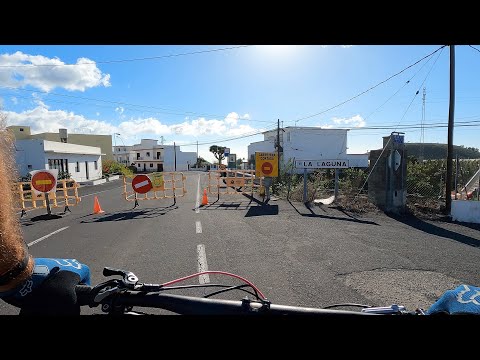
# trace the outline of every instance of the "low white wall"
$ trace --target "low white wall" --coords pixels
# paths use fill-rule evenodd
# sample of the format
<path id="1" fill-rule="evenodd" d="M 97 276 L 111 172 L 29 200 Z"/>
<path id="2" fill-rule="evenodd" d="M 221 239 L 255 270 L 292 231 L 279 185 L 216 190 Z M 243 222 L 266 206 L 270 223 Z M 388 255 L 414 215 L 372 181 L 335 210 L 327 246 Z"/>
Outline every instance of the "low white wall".
<path id="1" fill-rule="evenodd" d="M 480 223 L 480 201 L 462 200 L 452 200 L 451 211 L 452 220 L 456 221 L 474 223 Z"/>

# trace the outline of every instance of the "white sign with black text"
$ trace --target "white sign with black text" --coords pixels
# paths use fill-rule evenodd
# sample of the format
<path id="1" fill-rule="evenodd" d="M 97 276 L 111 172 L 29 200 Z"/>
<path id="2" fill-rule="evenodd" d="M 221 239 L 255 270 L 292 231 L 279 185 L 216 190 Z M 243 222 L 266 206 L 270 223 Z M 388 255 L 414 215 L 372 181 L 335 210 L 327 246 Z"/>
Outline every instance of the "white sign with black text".
<path id="1" fill-rule="evenodd" d="M 326 160 L 295 160 L 295 168 L 320 169 L 318 168 L 349 168 L 349 161 L 346 159 L 338 159 L 330 160 L 324 159 Z"/>

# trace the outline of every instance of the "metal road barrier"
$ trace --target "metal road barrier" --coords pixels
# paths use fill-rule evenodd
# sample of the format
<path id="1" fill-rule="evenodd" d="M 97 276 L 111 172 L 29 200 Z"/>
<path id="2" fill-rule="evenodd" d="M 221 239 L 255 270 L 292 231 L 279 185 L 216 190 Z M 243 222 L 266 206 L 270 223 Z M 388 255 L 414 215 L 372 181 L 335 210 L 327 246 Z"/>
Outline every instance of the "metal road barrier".
<path id="1" fill-rule="evenodd" d="M 56 191 L 48 194 L 49 202 L 49 207 L 59 207 L 64 206 L 64 212 L 71 211 L 68 207 L 77 205 L 82 200 L 78 195 L 78 185 L 76 181 L 72 179 L 62 179 L 57 181 Z M 47 208 L 47 203 L 45 193 L 36 194 L 32 188 L 30 182 L 19 182 L 15 184 L 15 192 L 19 194 L 21 217 L 25 216 L 27 210 Z M 60 203 L 64 203 L 61 206 Z"/>
<path id="2" fill-rule="evenodd" d="M 259 192 L 263 186 L 263 179 L 255 177 L 255 170 L 210 170 L 208 176 L 208 192 L 211 194 L 221 196 L 219 195 L 248 194 L 253 196 L 255 192 Z"/>
<path id="3" fill-rule="evenodd" d="M 156 173 L 140 174 L 129 177 L 123 176 L 123 194 L 126 201 L 135 201 L 134 209 L 138 206 L 138 201 L 147 200 L 156 200 L 168 198 L 173 198 L 176 205 L 176 197 L 183 197 L 187 193 L 186 188 L 186 176 L 181 172 L 154 172 Z"/>

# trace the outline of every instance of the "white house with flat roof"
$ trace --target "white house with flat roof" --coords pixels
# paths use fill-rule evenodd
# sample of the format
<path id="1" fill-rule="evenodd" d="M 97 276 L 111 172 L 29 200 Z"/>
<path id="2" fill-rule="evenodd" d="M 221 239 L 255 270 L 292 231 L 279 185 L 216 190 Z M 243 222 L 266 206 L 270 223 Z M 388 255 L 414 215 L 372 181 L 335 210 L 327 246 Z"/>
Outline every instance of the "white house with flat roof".
<path id="1" fill-rule="evenodd" d="M 196 152 L 181 152 L 180 146 L 166 145 L 159 145 L 158 140 L 152 139 L 142 139 L 140 143 L 130 146 L 114 146 L 113 153 L 116 161 L 127 166 L 135 166 L 138 172 L 186 171 L 197 162 L 197 156 Z"/>
<path id="2" fill-rule="evenodd" d="M 317 127 L 286 127 L 280 130 L 280 145 L 283 150 L 283 161 L 285 164 L 289 161 L 298 160 L 348 160 L 348 167 L 368 167 L 368 154 L 347 154 L 347 137 L 348 129 L 325 129 Z M 277 130 L 273 130 L 264 132 L 264 140 L 252 143 L 248 146 L 248 158 L 251 163 L 255 156 L 255 152 L 276 152 Z M 297 169 L 297 172 L 303 172 L 303 169 Z"/>
<path id="3" fill-rule="evenodd" d="M 37 139 L 15 140 L 16 156 L 16 162 L 19 174 L 22 177 L 27 176 L 29 172 L 33 170 L 50 169 L 57 169 L 61 171 L 70 173 L 72 179 L 78 182 L 83 182 L 95 180 L 102 178 L 102 163 L 101 156 L 103 155 L 100 147 L 88 146 Z"/>

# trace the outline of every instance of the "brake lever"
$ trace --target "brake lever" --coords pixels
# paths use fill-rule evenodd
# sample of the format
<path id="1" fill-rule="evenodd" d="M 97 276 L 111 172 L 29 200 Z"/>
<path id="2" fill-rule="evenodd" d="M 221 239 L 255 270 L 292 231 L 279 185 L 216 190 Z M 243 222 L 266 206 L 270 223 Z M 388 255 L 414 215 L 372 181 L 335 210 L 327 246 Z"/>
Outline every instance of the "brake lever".
<path id="1" fill-rule="evenodd" d="M 112 276 L 117 275 L 122 276 L 122 281 L 126 288 L 131 289 L 135 289 L 135 285 L 136 285 L 138 281 L 138 277 L 133 273 L 129 271 L 107 267 L 104 267 L 103 271 L 103 275 L 107 277 L 108 276 Z"/>

